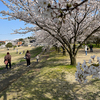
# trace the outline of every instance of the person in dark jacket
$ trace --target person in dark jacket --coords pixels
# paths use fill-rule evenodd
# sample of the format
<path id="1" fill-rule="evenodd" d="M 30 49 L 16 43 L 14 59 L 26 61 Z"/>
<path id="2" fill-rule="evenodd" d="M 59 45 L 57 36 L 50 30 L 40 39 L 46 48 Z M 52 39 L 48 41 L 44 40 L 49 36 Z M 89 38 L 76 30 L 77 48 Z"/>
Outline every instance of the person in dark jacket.
<path id="1" fill-rule="evenodd" d="M 90 52 L 93 52 L 93 45 L 91 43 L 89 47 L 90 47 Z"/>
<path id="2" fill-rule="evenodd" d="M 27 63 L 27 67 L 31 66 L 30 65 L 30 60 L 31 56 L 29 51 L 28 49 L 25 55 Z"/>
<path id="3" fill-rule="evenodd" d="M 6 63 L 6 67 L 8 70 L 8 63 L 11 70 L 11 56 L 8 51 L 7 54 L 4 58 L 4 61 L 8 61 L 7 65 Z"/>

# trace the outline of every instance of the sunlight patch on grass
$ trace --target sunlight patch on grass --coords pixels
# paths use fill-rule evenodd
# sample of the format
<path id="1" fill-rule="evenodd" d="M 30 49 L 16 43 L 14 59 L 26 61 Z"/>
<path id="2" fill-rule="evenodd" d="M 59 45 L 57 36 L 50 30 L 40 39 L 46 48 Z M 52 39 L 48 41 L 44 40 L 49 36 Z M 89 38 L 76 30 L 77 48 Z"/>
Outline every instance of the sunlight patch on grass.
<path id="1" fill-rule="evenodd" d="M 21 62 L 26 61 L 26 59 L 22 59 L 22 60 L 19 61 Z"/>
<path id="2" fill-rule="evenodd" d="M 67 65 L 64 58 L 61 55 L 61 58 L 59 53 L 59 56 L 55 54 L 56 55 L 48 56 L 51 58 L 46 61 L 46 58 L 43 58 L 36 67 L 31 70 L 25 74 L 15 82 L 11 85 L 9 86 L 9 90 L 6 91 L 7 99 L 11 98 L 11 99 L 15 98 L 16 98 L 16 100 L 52 100 L 84 100 L 99 100 L 100 88 L 100 80 L 93 80 L 88 84 L 77 84 L 79 83 L 75 81 L 75 75 L 76 67 L 71 65 Z M 47 57 L 47 55 L 44 56 Z M 9 96 L 12 96 L 12 98 L 11 97 Z M 8 95 L 9 93 L 10 95 Z M 94 99 L 95 98 L 97 99 Z"/>

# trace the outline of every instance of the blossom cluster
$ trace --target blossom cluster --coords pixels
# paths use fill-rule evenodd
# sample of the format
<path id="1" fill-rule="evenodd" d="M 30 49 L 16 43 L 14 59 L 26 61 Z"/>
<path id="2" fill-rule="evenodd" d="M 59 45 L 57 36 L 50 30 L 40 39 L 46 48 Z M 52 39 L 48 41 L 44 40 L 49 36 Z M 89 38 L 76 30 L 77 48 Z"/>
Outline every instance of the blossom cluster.
<path id="1" fill-rule="evenodd" d="M 76 67 L 77 69 L 76 73 L 75 74 L 76 81 L 80 82 L 78 83 L 84 83 L 82 82 L 86 83 L 87 82 L 87 78 L 86 80 L 87 76 L 92 76 L 92 78 L 99 78 L 100 80 L 100 57 L 97 57 L 97 60 L 93 59 L 95 58 L 95 55 L 94 55 L 90 57 L 92 58 L 87 62 L 84 60 L 83 64 L 79 63 L 78 63 Z"/>
<path id="2" fill-rule="evenodd" d="M 71 13 L 71 9 L 74 9 L 74 7 L 78 5 L 80 2 L 81 4 L 81 0 L 78 1 L 78 3 L 74 2 L 76 1 L 70 0 L 65 1 L 67 0 L 59 0 L 59 2 L 56 0 L 36 0 L 38 1 L 34 3 L 35 7 L 34 5 L 34 12 L 43 18 L 52 18 L 53 21 L 57 23 L 59 21 L 61 21 L 62 17 L 64 19 L 66 15 Z M 79 10 L 77 6 L 75 9 L 77 10 Z M 83 0 L 86 1 L 88 0 Z"/>

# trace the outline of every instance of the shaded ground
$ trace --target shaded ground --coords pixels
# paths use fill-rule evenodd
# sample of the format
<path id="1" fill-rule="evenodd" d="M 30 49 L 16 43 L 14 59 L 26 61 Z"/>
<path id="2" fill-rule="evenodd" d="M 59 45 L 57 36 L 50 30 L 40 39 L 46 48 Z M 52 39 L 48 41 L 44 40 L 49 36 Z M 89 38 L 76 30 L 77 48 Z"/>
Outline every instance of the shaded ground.
<path id="1" fill-rule="evenodd" d="M 76 68 L 68 67 L 67 64 L 69 63 L 69 59 L 63 56 L 60 55 L 62 54 L 56 54 L 55 52 L 53 53 L 57 56 L 51 55 L 46 54 L 42 55 L 41 60 L 38 64 L 34 66 L 35 62 L 33 59 L 33 62 L 30 68 L 26 68 L 26 66 L 23 62 L 23 66 L 19 65 L 20 66 L 18 70 L 16 66 L 15 69 L 17 70 L 13 72 L 16 72 L 15 74 L 22 69 L 23 75 L 19 78 L 6 89 L 0 93 L 0 100 L 100 100 L 100 80 L 97 79 L 89 81 L 87 84 L 78 84 L 75 80 L 75 74 Z M 86 56 L 85 55 L 83 50 L 80 50 L 80 51 L 77 57 L 80 62 L 84 60 L 88 60 L 93 53 L 91 55 L 91 53 Z M 99 49 L 97 50 L 96 48 L 96 53 L 98 52 L 99 55 Z M 26 69 L 24 74 L 23 68 Z M 10 73 L 12 71 L 12 72 L 14 71 L 12 70 L 8 72 Z M 3 84 L 3 79 L 2 82 Z M 6 73 L 5 74 L 6 76 Z M 5 79 L 6 81 L 6 78 Z"/>
<path id="2" fill-rule="evenodd" d="M 23 62 L 21 62 L 17 64 L 12 66 L 12 68 L 7 70 L 8 69 L 4 69 L 0 71 L 0 92 L 1 92 L 5 89 L 12 83 L 18 79 L 20 77 L 27 72 L 32 69 L 35 69 L 36 70 L 35 66 L 39 63 L 36 62 L 36 58 L 32 59 L 31 60 L 31 66 L 29 67 L 28 68 L 25 61 Z M 43 59 L 47 59 L 48 55 L 43 56 L 45 55 L 41 56 L 40 59 L 41 61 L 41 57 Z"/>

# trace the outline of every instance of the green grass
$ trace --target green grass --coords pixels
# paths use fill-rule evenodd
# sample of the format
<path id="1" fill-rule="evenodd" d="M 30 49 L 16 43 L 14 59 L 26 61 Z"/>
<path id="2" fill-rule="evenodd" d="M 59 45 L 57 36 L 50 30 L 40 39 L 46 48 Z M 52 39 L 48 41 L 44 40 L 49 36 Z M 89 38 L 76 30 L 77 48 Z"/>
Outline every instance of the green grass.
<path id="1" fill-rule="evenodd" d="M 99 47 L 95 44 L 91 44 L 93 45 L 93 49 L 94 48 L 100 48 L 100 44 L 99 43 Z"/>
<path id="2" fill-rule="evenodd" d="M 76 71 L 76 67 L 68 64 L 66 63 L 68 55 L 64 56 L 63 56 L 61 52 L 62 52 L 62 51 L 59 53 L 56 51 L 55 50 L 53 47 L 47 55 L 49 55 L 48 59 L 44 62 L 46 63 L 44 63 L 43 59 L 41 63 L 43 63 L 42 67 L 43 65 L 43 70 L 51 70 L 56 69 L 56 71 L 60 71 L 59 72 L 63 70 L 67 71 L 68 72 L 72 71 L 70 72 L 73 73 Z M 52 51 L 52 52 L 51 53 L 51 51 Z M 44 60 L 45 60 L 45 59 L 44 58 Z"/>
<path id="3" fill-rule="evenodd" d="M 95 44 L 91 44 L 94 46 L 92 47 L 95 48 L 100 48 L 100 44 L 99 43 L 99 47 Z M 89 44 L 87 44 L 89 48 L 90 44 Z M 85 46 L 85 44 L 82 45 Z"/>
<path id="4" fill-rule="evenodd" d="M 4 57 L 5 56 L 7 55 L 5 54 L 0 54 L 0 58 Z"/>
<path id="5" fill-rule="evenodd" d="M 22 59 L 22 60 L 19 61 L 21 62 L 26 61 L 26 59 Z"/>
<path id="6" fill-rule="evenodd" d="M 16 60 L 12 62 L 12 66 L 16 64 L 17 63 L 22 62 L 27 60 L 25 58 L 24 60 L 25 53 L 20 55 L 15 53 L 17 52 L 14 50 L 12 50 L 14 51 L 9 54 L 13 57 L 11 58 L 19 56 L 21 57 Z M 42 49 L 42 47 L 38 47 L 33 49 L 31 51 L 30 49 L 31 57 L 32 58 L 33 58 L 37 55 L 41 53 Z M 0 56 L 0 58 L 4 59 L 4 57 L 6 54 L 5 53 L 1 53 Z M 5 65 L 1 65 L 3 66 L 0 66 L 0 68 L 5 67 Z M 2 61 L 1 63 L 3 63 Z M 22 49 L 22 51 L 23 51 L 23 50 Z M 23 57 L 22 58 L 22 56 L 23 56 Z"/>
<path id="7" fill-rule="evenodd" d="M 0 68 L 0 70 L 6 69 L 4 67 L 2 68 Z"/>
<path id="8" fill-rule="evenodd" d="M 12 66 L 16 64 L 17 63 L 12 63 Z"/>
<path id="9" fill-rule="evenodd" d="M 77 67 L 72 65 L 68 65 L 64 66 L 66 65 L 62 65 L 58 67 L 62 69 L 63 68 L 68 69 L 72 69 Z"/>
<path id="10" fill-rule="evenodd" d="M 99 100 L 100 96 L 100 80 L 93 80 L 89 83 L 85 84 L 78 84 L 75 80 L 75 75 L 76 67 L 68 64 L 67 62 L 66 64 L 66 60 L 68 56 L 63 56 L 61 52 L 58 54 L 53 48 L 48 54 L 44 54 L 43 57 L 44 57 L 38 64 L 26 74 L 25 74 L 15 82 L 8 87 L 10 88 L 5 90 L 5 92 L 8 100 L 15 98 L 17 100 L 33 100 L 34 97 L 34 100 L 84 100 Z M 31 55 L 34 51 L 35 53 L 37 49 L 35 49 L 31 51 Z M 6 95 L 5 94 L 1 93 L 4 94 L 0 97 L 2 98 Z M 38 53 L 40 53 L 40 48 L 38 48 Z M 47 61 L 45 57 L 49 57 L 47 59 Z M 48 55 L 50 56 L 47 56 Z M 11 97 L 12 95 L 12 98 Z"/>
<path id="11" fill-rule="evenodd" d="M 42 52 L 42 47 L 38 47 L 36 48 L 32 49 L 34 50 L 30 50 L 31 56 L 31 57 L 35 58 L 34 57 Z"/>

